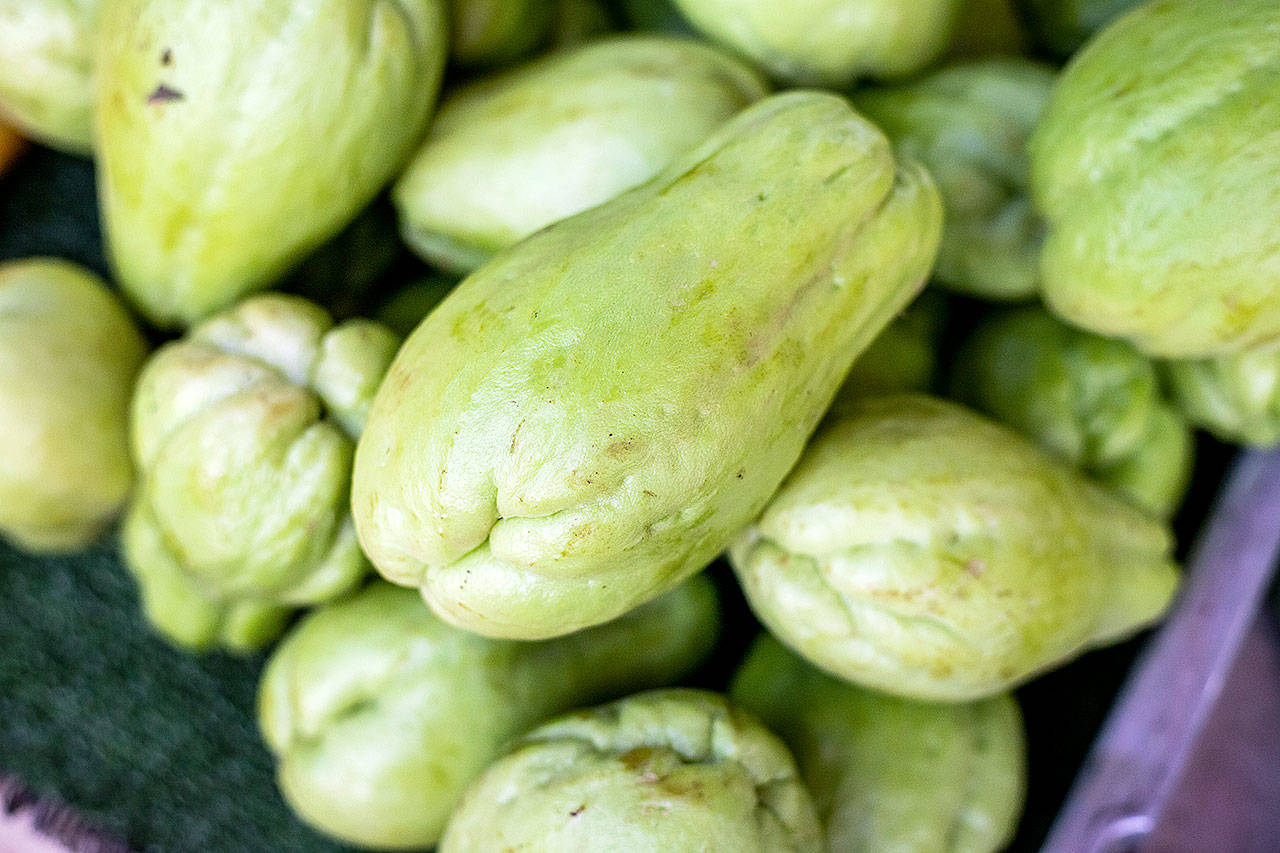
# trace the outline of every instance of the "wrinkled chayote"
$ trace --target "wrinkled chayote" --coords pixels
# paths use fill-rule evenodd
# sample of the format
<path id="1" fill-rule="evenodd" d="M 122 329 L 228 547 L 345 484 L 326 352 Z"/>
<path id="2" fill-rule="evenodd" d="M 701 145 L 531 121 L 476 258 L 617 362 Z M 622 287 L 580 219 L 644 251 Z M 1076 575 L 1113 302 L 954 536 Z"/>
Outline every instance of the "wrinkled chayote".
<path id="1" fill-rule="evenodd" d="M 953 384 L 956 396 L 1022 433 L 1150 511 L 1167 516 L 1178 507 L 1189 481 L 1194 446 L 1191 429 L 1164 398 L 1155 364 L 1126 342 L 1100 337 L 1066 325 L 1038 307 L 994 315 L 979 325 L 957 356 Z"/>
<path id="2" fill-rule="evenodd" d="M 839 417 L 861 399 L 905 391 L 927 391 L 933 385 L 937 370 L 938 355 L 937 348 L 947 309 L 945 297 L 928 289 L 900 315 L 887 325 L 853 364 L 828 411 L 828 417 Z"/>
<path id="3" fill-rule="evenodd" d="M 674 689 L 646 692 L 595 709 L 577 712 L 547 723 L 518 740 L 508 754 L 494 763 L 470 786 L 446 828 L 440 853 L 482 853 L 495 850 L 535 850 L 552 853 L 604 850 L 668 853 L 703 851 L 776 853 L 823 850 L 821 831 L 809 793 L 804 788 L 788 748 L 754 718 L 715 693 Z"/>
<path id="4" fill-rule="evenodd" d="M 1164 372 L 1176 406 L 1192 422 L 1212 432 L 1225 441 L 1264 447 L 1280 444 L 1280 349 L 1272 347 L 1212 359 L 1165 362 Z"/>
<path id="5" fill-rule="evenodd" d="M 1038 41 L 1057 55 L 1065 57 L 1071 55 L 1097 31 L 1128 10 L 1140 4 L 1144 0 L 1018 0 L 1018 5 L 1024 19 Z"/>
<path id="6" fill-rule="evenodd" d="M 787 83 L 842 88 L 865 76 L 886 79 L 899 78 L 915 73 L 937 58 L 947 47 L 965 0 L 715 0 L 675 0 L 675 4 L 698 30 L 758 63 L 775 77 Z"/>
<path id="7" fill-rule="evenodd" d="M 71 153 L 88 154 L 93 146 L 93 118 L 94 43 L 100 0 L 0 0 L 0 113 L 32 137 Z"/>
<path id="8" fill-rule="evenodd" d="M 760 510 L 796 459 L 856 356 L 921 287 L 939 241 L 941 203 L 922 168 L 895 159 L 887 139 L 837 95 L 798 91 L 768 98 L 743 112 L 649 183 L 593 210 L 556 224 L 501 254 L 463 282 L 428 316 L 402 348 L 375 401 L 356 454 L 352 505 L 361 542 L 379 572 L 396 583 L 420 586 L 431 608 L 454 624 L 491 636 L 536 640 L 606 621 L 678 584 L 706 565 Z"/>
<path id="9" fill-rule="evenodd" d="M 115 516 L 128 496 L 133 480 L 127 432 L 127 413 L 134 380 L 146 356 L 147 346 L 128 314 L 96 275 L 70 262 L 50 259 L 31 259 L 0 264 L 0 533 L 30 551 L 70 550 L 90 543 Z"/>
<path id="10" fill-rule="evenodd" d="M 764 82 L 746 65 L 712 47 L 682 39 L 638 35 L 612 39 L 556 54 L 460 90 L 442 105 L 424 144 L 394 188 L 404 239 L 423 257 L 445 268 L 463 272 L 549 224 L 595 206 L 653 177 L 676 157 L 694 147 L 739 110 L 767 94 Z"/>
<path id="11" fill-rule="evenodd" d="M 379 324 L 359 319 L 335 326 L 326 312 L 297 296 L 263 295 L 251 298 L 196 327 L 186 338 L 161 348 L 143 369 L 132 406 L 132 443 L 141 478 L 124 541 L 126 560 L 143 586 L 143 597 L 155 617 L 152 601 L 175 600 L 183 589 L 201 591 L 209 601 L 181 605 L 228 618 L 242 605 L 257 614 L 264 605 L 295 606 L 324 601 L 353 587 L 369 568 L 357 544 L 349 508 L 351 453 L 374 394 L 399 340 Z M 157 626 L 174 640 L 199 647 L 220 641 L 240 648 L 254 643 L 241 632 L 226 632 L 218 619 L 209 631 L 175 618 L 156 618 Z"/>
<path id="12" fill-rule="evenodd" d="M 1161 616 L 1178 586 L 1179 573 L 1171 559 L 1172 537 L 1167 525 L 1093 483 L 1020 436 L 957 405 L 915 394 L 866 400 L 846 418 L 826 424 L 757 522 L 733 544 L 729 556 L 754 611 L 776 636 L 814 664 L 844 679 L 896 695 L 935 701 L 970 700 L 994 695 L 1091 647 L 1115 642 Z"/>
<path id="13" fill-rule="evenodd" d="M 854 104 L 885 131 L 904 155 L 922 161 L 937 180 L 946 208 L 945 229 L 934 278 L 952 290 L 987 299 L 1004 300 L 1029 297 L 1037 291 L 1043 224 L 1032 206 L 1027 187 L 1029 165 L 1024 148 L 1050 91 L 1054 74 L 1049 68 L 1022 58 L 993 58 L 956 65 L 909 83 L 858 92 Z"/>
<path id="14" fill-rule="evenodd" d="M 1043 293 L 1051 309 L 1066 320 L 1107 336 L 1125 338 L 1150 355 L 1180 358 L 1211 357 L 1280 341 L 1280 245 L 1274 230 L 1280 218 L 1280 99 L 1274 96 L 1280 69 L 1280 5 L 1272 0 L 1153 0 L 1111 24 L 1075 56 L 1059 79 L 1030 144 L 1033 195 L 1049 223 L 1041 268 Z"/>
<path id="15" fill-rule="evenodd" d="M 766 633 L 757 640 L 735 677 L 729 695 L 789 744 L 826 830 L 827 850 L 840 853 L 993 853 L 1009 843 L 1019 820 L 1025 791 L 1025 745 L 1019 708 L 1011 696 L 1003 695 L 972 703 L 946 704 L 922 703 L 871 692 L 833 678 L 808 665 Z"/>
<path id="16" fill-rule="evenodd" d="M 441 77 L 446 50 L 446 12 L 442 0 L 169 0 L 103 0 L 97 99 L 99 191 L 111 258 L 125 289 L 152 321 L 164 325 L 189 324 L 224 308 L 248 292 L 269 286 L 305 255 L 341 229 L 398 170 L 420 138 Z"/>
<path id="17" fill-rule="evenodd" d="M 279 784 L 294 809 L 313 826 L 349 842 L 382 848 L 425 848 L 435 844 L 464 787 L 499 755 L 508 741 L 541 721 L 574 706 L 673 681 L 697 664 L 715 643 L 717 613 L 714 586 L 700 576 L 614 622 L 540 644 L 492 640 L 447 625 L 424 608 L 417 593 L 377 581 L 356 596 L 310 614 L 282 643 L 268 664 L 259 692 L 261 728 L 279 761 Z"/>

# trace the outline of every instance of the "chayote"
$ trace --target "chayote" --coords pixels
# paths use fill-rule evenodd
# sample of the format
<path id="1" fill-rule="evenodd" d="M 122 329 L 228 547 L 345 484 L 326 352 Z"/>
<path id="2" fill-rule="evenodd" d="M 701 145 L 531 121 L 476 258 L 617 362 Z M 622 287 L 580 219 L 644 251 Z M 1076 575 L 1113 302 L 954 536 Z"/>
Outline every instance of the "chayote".
<path id="1" fill-rule="evenodd" d="M 268 295 L 251 298 L 196 327 L 186 338 L 161 348 L 143 370 L 132 406 L 132 441 L 141 478 L 124 543 L 126 560 L 143 586 L 143 599 L 174 600 L 183 588 L 204 593 L 203 609 L 304 605 L 323 601 L 349 590 L 369 568 L 358 546 L 349 509 L 350 469 L 353 449 L 375 391 L 399 341 L 379 324 L 357 319 L 334 327 L 328 313 L 299 297 Z M 178 626 L 176 618 L 153 620 L 171 639 L 201 648 L 228 635 Z M 189 582 L 165 580 L 177 571 Z M 148 585 L 167 584 L 149 593 Z"/>
<path id="2" fill-rule="evenodd" d="M 834 853 L 993 853 L 1010 843 L 1021 812 L 1026 785 L 1025 746 L 1020 712 L 1012 696 L 1002 695 L 972 703 L 948 704 L 921 703 L 868 691 L 833 678 L 811 667 L 766 633 L 757 640 L 735 676 L 729 695 L 741 706 L 754 713 L 791 747 L 826 831 L 828 849 Z"/>
<path id="3" fill-rule="evenodd" d="M 450 60 L 465 66 L 497 65 L 513 61 L 531 52 L 549 38 L 556 15 L 557 0 L 448 0 L 450 12 Z"/>
<path id="4" fill-rule="evenodd" d="M 449 626 L 430 613 L 414 592 L 376 582 L 354 597 L 312 613 L 281 644 L 267 666 L 259 693 L 261 727 L 279 762 L 278 781 L 291 806 L 311 825 L 352 843 L 383 848 L 427 848 L 435 843 L 465 786 L 499 755 L 506 742 L 548 717 L 577 705 L 676 680 L 698 663 L 715 643 L 717 614 L 714 586 L 700 576 L 614 622 L 540 644 L 492 640 Z"/>
<path id="5" fill-rule="evenodd" d="M 959 17 L 947 56 L 954 59 L 970 59 L 1001 55 L 1006 56 L 1021 56 L 1028 52 L 1029 40 L 1012 0 L 967 0 Z"/>
<path id="6" fill-rule="evenodd" d="M 954 404 L 915 394 L 866 400 L 852 414 L 822 429 L 760 518 L 732 546 L 729 556 L 754 611 L 777 637 L 817 666 L 849 681 L 905 697 L 938 701 L 970 700 L 995 695 L 1092 647 L 1114 642 L 1159 618 L 1178 586 L 1179 573 L 1171 558 L 1172 537 L 1167 525 L 1094 484 L 1016 434 Z"/>
<path id="7" fill-rule="evenodd" d="M 945 298 L 928 289 L 900 315 L 885 327 L 853 364 L 827 413 L 827 417 L 839 417 L 863 398 L 907 391 L 927 391 L 933 386 L 937 370 L 939 341 L 944 324 L 947 306 Z"/>
<path id="8" fill-rule="evenodd" d="M 952 385 L 957 397 L 1022 433 L 1145 509 L 1166 517 L 1177 508 L 1189 483 L 1194 447 L 1190 428 L 1165 399 L 1155 364 L 1126 342 L 1099 337 L 1063 324 L 1041 308 L 1028 308 L 991 316 L 979 325 L 957 356 Z"/>
<path id="9" fill-rule="evenodd" d="M 0 264 L 0 532 L 28 551 L 70 550 L 89 544 L 117 514 L 129 494 L 133 479 L 127 432 L 127 413 L 134 380 L 146 356 L 147 345 L 126 311 L 96 275 L 70 262 L 51 259 L 30 259 Z"/>
<path id="10" fill-rule="evenodd" d="M 920 288 L 939 241 L 941 203 L 926 172 L 914 163 L 896 161 L 886 138 L 837 95 L 796 91 L 767 99 L 741 113 L 649 183 L 591 211 L 560 222 L 501 254 L 463 282 L 423 322 L 402 348 L 377 397 L 356 454 L 352 505 L 361 542 L 379 572 L 397 583 L 420 586 L 432 609 L 454 624 L 491 636 L 534 639 L 566 633 L 615 617 L 702 569 L 758 513 L 796 459 L 855 357 Z"/>
<path id="11" fill-rule="evenodd" d="M 453 289 L 457 283 L 456 279 L 440 276 L 429 276 L 406 286 L 395 293 L 376 310 L 374 318 L 403 337 L 408 336 L 422 321 Z"/>
<path id="12" fill-rule="evenodd" d="M 555 48 L 571 47 L 588 42 L 614 30 L 614 20 L 608 9 L 598 0 L 559 0 L 555 5 L 556 11 L 551 33 L 551 45 Z"/>
<path id="13" fill-rule="evenodd" d="M 1074 53 L 1096 32 L 1126 11 L 1140 4 L 1144 0 L 1018 0 L 1018 6 L 1024 20 L 1038 42 L 1058 56 L 1067 57 Z"/>
<path id="14" fill-rule="evenodd" d="M 1109 337 L 1123 337 L 1153 356 L 1202 359 L 1280 341 L 1280 245 L 1274 230 L 1280 215 L 1280 98 L 1273 97 L 1280 74 L 1280 5 L 1271 0 L 1153 0 L 1114 22 L 1076 56 L 1061 75 L 1030 144 L 1032 191 L 1049 224 L 1041 266 L 1043 295 L 1053 311 L 1070 322 Z"/>
<path id="15" fill-rule="evenodd" d="M 946 222 L 935 275 L 936 281 L 953 290 L 986 299 L 1004 300 L 1031 297 L 1038 289 L 1043 223 L 1032 207 L 1027 187 L 1029 163 L 1024 148 L 1050 91 L 1054 72 L 1039 63 L 1017 58 L 993 58 L 956 65 L 902 85 L 858 92 L 854 104 L 888 134 L 902 153 L 924 163 L 937 180 L 946 208 Z"/>
<path id="16" fill-rule="evenodd" d="M 1176 406 L 1190 421 L 1212 432 L 1224 441 L 1264 447 L 1280 444 L 1280 349 L 1272 347 L 1212 359 L 1171 361 L 1162 366 Z"/>
<path id="17" fill-rule="evenodd" d="M 883 79 L 904 78 L 924 68 L 946 50 L 966 0 L 765 0 L 674 0 L 674 5 L 704 34 L 757 62 L 772 75 L 785 83 L 842 88 L 865 76 Z"/>
<path id="18" fill-rule="evenodd" d="M 535 850 L 551 853 L 603 850 L 667 853 L 718 851 L 773 853 L 823 850 L 821 831 L 809 793 L 804 788 L 789 750 L 754 718 L 716 694 L 698 690 L 667 689 L 638 694 L 601 707 L 564 716 L 529 732 L 470 786 L 448 824 L 440 848 L 441 853 L 479 853 L 496 850 Z"/>
<path id="19" fill-rule="evenodd" d="M 443 0 L 179 0 L 103 0 L 97 100 L 100 197 L 111 258 L 124 287 L 152 321 L 165 325 L 189 324 L 226 307 L 246 293 L 269 286 L 354 217 L 402 165 L 421 136 L 443 70 L 447 24 Z"/>
<path id="20" fill-rule="evenodd" d="M 447 269 L 465 272 L 545 226 L 595 206 L 653 177 L 676 157 L 701 142 L 732 115 L 766 94 L 765 83 L 747 66 L 711 47 L 680 38 L 634 35 L 609 40 L 558 53 L 462 89 L 444 102 L 421 149 L 396 185 L 394 195 L 405 239 L 421 256 Z"/>
<path id="21" fill-rule="evenodd" d="M 93 146 L 94 45 L 100 0 L 0 0 L 0 114 L 33 138 L 72 153 L 89 154 Z"/>

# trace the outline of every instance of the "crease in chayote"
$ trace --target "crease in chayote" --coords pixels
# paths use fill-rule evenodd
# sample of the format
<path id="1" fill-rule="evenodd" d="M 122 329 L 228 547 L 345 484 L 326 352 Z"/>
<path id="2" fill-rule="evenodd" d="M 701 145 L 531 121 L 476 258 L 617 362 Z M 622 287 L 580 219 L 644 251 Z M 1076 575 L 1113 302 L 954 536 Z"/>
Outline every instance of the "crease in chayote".
<path id="1" fill-rule="evenodd" d="M 1037 292 L 1043 225 L 1029 198 L 1026 143 L 1052 89 L 1053 70 L 1029 59 L 993 58 L 954 65 L 908 83 L 858 92 L 854 104 L 886 132 L 903 155 L 922 161 L 936 179 L 946 207 L 946 222 L 934 278 L 951 290 L 986 299 L 1006 300 L 1030 297 Z"/>
<path id="2" fill-rule="evenodd" d="M 762 514 L 732 545 L 729 556 L 753 610 L 776 637 L 820 668 L 849 681 L 900 696 L 933 701 L 971 700 L 998 694 L 1091 648 L 1120 640 L 1159 618 L 1177 589 L 1180 574 L 1171 557 L 1173 538 L 1166 524 L 1093 483 L 1028 440 L 953 403 L 915 394 L 867 400 L 843 419 L 828 423 L 814 438 L 804 456 Z"/>
<path id="3" fill-rule="evenodd" d="M 930 390 L 935 381 L 938 364 L 938 344 L 946 320 L 947 306 L 945 297 L 931 290 L 926 290 L 896 318 L 884 328 L 866 349 L 858 356 L 837 393 L 827 413 L 827 417 L 840 417 L 861 399 L 901 392 Z"/>
<path id="4" fill-rule="evenodd" d="M 325 311 L 299 297 L 268 295 L 251 298 L 196 327 L 187 337 L 159 349 L 140 376 L 132 410 L 132 443 L 141 478 L 124 540 L 126 561 L 142 585 L 144 605 L 158 628 L 175 641 L 198 649 L 219 643 L 242 649 L 259 644 L 271 630 L 243 630 L 242 622 L 280 627 L 279 609 L 317 603 L 349 590 L 369 568 L 358 546 L 349 509 L 350 469 L 353 449 L 375 391 L 397 347 L 398 338 L 379 324 L 359 319 L 336 325 Z M 181 609 L 201 616 L 178 616 Z"/>
<path id="5" fill-rule="evenodd" d="M 1193 423 L 1208 430 L 1225 441 L 1261 447 L 1269 447 L 1280 443 L 1280 348 L 1270 347 L 1212 359 L 1168 361 L 1161 365 L 1174 402 L 1180 412 Z"/>
<path id="6" fill-rule="evenodd" d="M 1274 226 L 1280 218 L 1280 98 L 1273 97 L 1280 77 L 1280 5 L 1271 0 L 1152 0 L 1113 22 L 1077 54 L 1061 74 L 1030 143 L 1032 192 L 1048 226 L 1041 266 L 1042 292 L 1050 309 L 1065 320 L 1105 336 L 1123 338 L 1150 355 L 1171 358 L 1208 358 L 1280 342 L 1280 245 Z"/>
<path id="7" fill-rule="evenodd" d="M 446 54 L 447 24 L 443 0 L 179 0 L 103 0 L 97 96 L 99 192 L 110 257 L 124 289 L 151 321 L 164 326 L 189 325 L 231 305 L 245 294 L 273 285 L 296 263 L 343 228 L 402 166 L 421 136 L 439 86 Z"/>
<path id="8" fill-rule="evenodd" d="M 551 853 L 602 850 L 677 853 L 712 850 L 767 853 L 822 850 L 821 829 L 812 804 L 787 747 L 755 718 L 717 694 L 701 690 L 667 689 L 638 694 L 597 708 L 566 715 L 529 732 L 479 777 L 468 789 L 451 818 L 440 847 L 441 853 L 479 853 L 494 850 L 537 850 Z"/>
<path id="9" fill-rule="evenodd" d="M 94 48 L 100 0 L 0 0 L 0 114 L 33 138 L 71 153 L 89 154 L 93 146 Z"/>
<path id="10" fill-rule="evenodd" d="M 444 101 L 425 141 L 395 187 L 394 196 L 406 241 L 423 257 L 447 269 L 464 272 L 551 223 L 596 206 L 653 177 L 679 155 L 698 144 L 735 113 L 767 94 L 763 80 L 746 65 L 710 46 L 672 37 L 629 35 L 557 53 L 463 88 Z"/>
<path id="11" fill-rule="evenodd" d="M 818 671 L 765 633 L 756 641 L 734 677 L 730 697 L 762 720 L 790 746 L 826 831 L 827 850 L 840 853 L 994 853 L 1010 843 L 1021 813 L 1026 785 L 1025 740 L 1018 706 L 1010 694 L 970 703 L 921 703 L 866 690 Z"/>
<path id="12" fill-rule="evenodd" d="M 134 484 L 128 438 L 128 409 L 134 381 L 146 357 L 147 345 L 132 319 L 101 279 L 87 270 L 67 261 L 38 258 L 0 263 L 0 533 L 30 551 L 61 551 L 79 548 L 92 542 L 119 512 Z"/>
<path id="13" fill-rule="evenodd" d="M 701 33 L 758 63 L 774 77 L 788 84 L 844 88 L 863 77 L 894 79 L 909 76 L 929 65 L 947 49 L 966 0 L 719 0 L 674 0 L 674 4 Z"/>
<path id="14" fill-rule="evenodd" d="M 538 640 L 611 619 L 701 570 L 758 513 L 796 459 L 856 356 L 919 290 L 937 249 L 942 208 L 927 172 L 909 161 L 897 161 L 885 137 L 837 95 L 796 91 L 766 99 L 741 113 L 651 182 L 592 210 L 556 224 L 501 254 L 461 283 L 418 327 L 399 353 L 374 403 L 356 455 L 352 504 L 362 545 L 384 578 L 421 588 L 430 607 L 453 624 L 493 636 Z"/>
<path id="15" fill-rule="evenodd" d="M 1108 339 L 1065 325 L 1037 306 L 992 316 L 980 323 L 957 356 L 952 383 L 957 397 L 1015 429 L 1144 508 L 1162 516 L 1171 515 L 1179 505 L 1189 483 L 1194 451 L 1193 433 L 1183 417 L 1166 401 L 1155 363 L 1123 341 Z"/>
<path id="16" fill-rule="evenodd" d="M 717 605 L 713 584 L 700 576 L 615 621 L 541 644 L 489 639 L 449 626 L 424 607 L 416 593 L 377 581 L 351 599 L 324 607 L 306 618 L 279 646 L 266 668 L 258 699 L 261 728 L 278 762 L 278 779 L 287 800 L 302 818 L 319 829 L 349 842 L 378 848 L 419 849 L 434 845 L 465 786 L 499 755 L 508 741 L 540 722 L 571 707 L 674 681 L 696 665 L 714 645 L 717 632 Z"/>

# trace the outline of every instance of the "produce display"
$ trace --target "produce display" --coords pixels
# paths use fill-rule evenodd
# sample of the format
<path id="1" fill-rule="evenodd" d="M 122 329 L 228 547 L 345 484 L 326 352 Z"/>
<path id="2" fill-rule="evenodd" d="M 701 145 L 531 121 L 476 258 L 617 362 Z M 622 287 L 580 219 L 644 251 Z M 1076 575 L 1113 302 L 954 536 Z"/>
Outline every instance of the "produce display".
<path id="1" fill-rule="evenodd" d="M 615 0 L 0 0 L 0 850 L 13 783 L 86 819 L 42 821 L 72 849 L 229 850 L 849 851 L 976 853 L 1037 848 L 1092 731 L 1056 743 L 1044 705 L 1103 713 L 1145 630 L 1158 626 L 1182 588 L 1181 561 L 1234 445 L 1280 446 L 1280 6 L 1268 0 Z M 1086 699 L 1053 680 L 1070 671 Z"/>

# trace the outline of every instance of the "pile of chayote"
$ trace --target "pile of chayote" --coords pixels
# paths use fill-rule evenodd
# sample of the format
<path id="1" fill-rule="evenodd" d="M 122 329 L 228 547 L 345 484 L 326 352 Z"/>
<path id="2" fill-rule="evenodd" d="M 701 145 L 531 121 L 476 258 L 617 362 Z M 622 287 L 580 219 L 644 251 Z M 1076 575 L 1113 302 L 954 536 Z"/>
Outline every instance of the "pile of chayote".
<path id="1" fill-rule="evenodd" d="M 257 650 L 283 636 L 262 672 L 259 715 L 285 798 L 315 828 L 360 847 L 454 851 L 995 851 L 1012 840 L 1025 790 L 1024 733 L 1012 689 L 1086 651 L 1158 622 L 1180 586 L 1170 525 L 1189 484 L 1198 427 L 1229 443 L 1280 444 L 1280 5 L 1273 0 L 627 0 L 0 0 L 0 118 L 31 140 L 94 158 L 112 280 L 56 258 L 0 264 L 0 534 L 31 552 L 81 548 L 120 520 L 120 546 L 155 630 L 189 649 Z M 316 300 L 263 291 L 396 251 L 351 249 L 374 216 L 316 255 L 374 201 L 424 264 L 353 319 L 354 291 Z M 702 570 L 723 555 L 764 628 L 729 684 L 692 675 L 719 647 L 722 598 Z M 19 151 L 18 136 L 0 124 L 0 174 Z"/>

